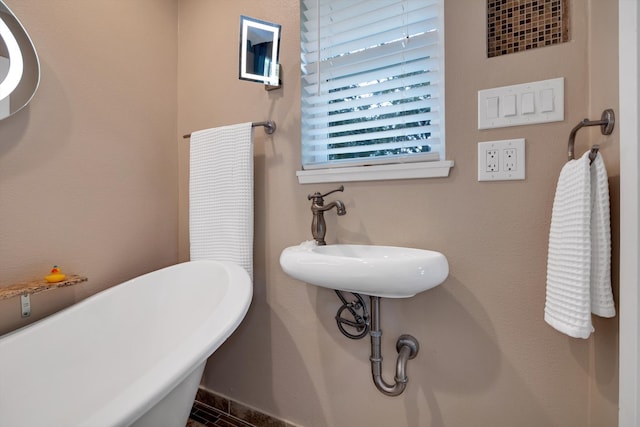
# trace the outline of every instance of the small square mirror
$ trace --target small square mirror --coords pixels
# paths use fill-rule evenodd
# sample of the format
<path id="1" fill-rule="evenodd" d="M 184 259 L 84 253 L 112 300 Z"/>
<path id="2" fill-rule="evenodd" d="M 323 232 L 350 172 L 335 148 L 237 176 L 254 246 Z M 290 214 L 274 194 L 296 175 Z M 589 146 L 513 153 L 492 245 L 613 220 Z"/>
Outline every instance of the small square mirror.
<path id="1" fill-rule="evenodd" d="M 240 58 L 239 77 L 240 79 L 258 82 L 271 86 L 279 86 L 279 68 L 278 59 L 280 39 L 281 25 L 275 24 L 241 15 L 240 20 Z"/>

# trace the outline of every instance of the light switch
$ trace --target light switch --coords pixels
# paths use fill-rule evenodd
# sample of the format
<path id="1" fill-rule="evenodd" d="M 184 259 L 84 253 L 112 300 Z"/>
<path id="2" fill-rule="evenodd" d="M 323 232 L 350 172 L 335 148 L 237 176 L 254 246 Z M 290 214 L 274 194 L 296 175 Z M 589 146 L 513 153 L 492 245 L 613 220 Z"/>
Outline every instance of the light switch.
<path id="1" fill-rule="evenodd" d="M 499 103 L 498 102 L 499 98 L 497 97 L 488 97 L 486 100 L 486 117 L 489 119 L 494 119 L 498 117 L 498 107 Z"/>
<path id="2" fill-rule="evenodd" d="M 541 112 L 545 113 L 554 111 L 554 102 L 553 89 L 545 89 L 540 92 L 541 106 Z"/>
<path id="3" fill-rule="evenodd" d="M 535 112 L 534 93 L 530 92 L 529 92 L 522 94 L 522 114 L 532 114 Z"/>
<path id="4" fill-rule="evenodd" d="M 516 114 L 516 96 L 514 95 L 506 95 L 503 99 L 504 108 L 503 109 L 503 115 L 504 117 L 508 117 L 515 116 Z"/>

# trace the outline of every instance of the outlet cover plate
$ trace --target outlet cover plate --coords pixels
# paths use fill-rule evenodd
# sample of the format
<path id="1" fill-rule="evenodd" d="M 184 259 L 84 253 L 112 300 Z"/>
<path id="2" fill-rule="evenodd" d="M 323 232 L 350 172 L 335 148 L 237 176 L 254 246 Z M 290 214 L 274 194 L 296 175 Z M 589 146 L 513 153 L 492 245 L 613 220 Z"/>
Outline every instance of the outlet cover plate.
<path id="1" fill-rule="evenodd" d="M 482 142 L 478 142 L 478 181 L 525 180 L 525 138 L 516 139 Z"/>

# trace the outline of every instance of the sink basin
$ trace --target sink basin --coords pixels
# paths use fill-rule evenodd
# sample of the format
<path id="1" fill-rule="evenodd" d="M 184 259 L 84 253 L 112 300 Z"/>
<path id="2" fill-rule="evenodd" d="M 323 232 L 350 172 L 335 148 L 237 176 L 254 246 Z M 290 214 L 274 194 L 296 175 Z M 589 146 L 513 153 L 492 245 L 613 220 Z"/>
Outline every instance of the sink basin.
<path id="1" fill-rule="evenodd" d="M 283 249 L 280 259 L 280 263 L 285 273 L 296 279 L 318 286 L 374 296 L 396 298 L 406 298 L 439 285 L 447 278 L 449 270 L 446 257 L 439 252 L 421 249 L 387 246 L 339 244 L 318 246 L 314 240 Z"/>

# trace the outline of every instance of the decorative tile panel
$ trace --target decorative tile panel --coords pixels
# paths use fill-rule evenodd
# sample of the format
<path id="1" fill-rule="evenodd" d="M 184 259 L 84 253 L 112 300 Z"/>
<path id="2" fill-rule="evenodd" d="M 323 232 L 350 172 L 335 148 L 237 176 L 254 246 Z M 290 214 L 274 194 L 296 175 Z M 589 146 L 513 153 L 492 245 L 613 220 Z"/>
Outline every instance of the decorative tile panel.
<path id="1" fill-rule="evenodd" d="M 569 22 L 568 6 L 569 0 L 487 0 L 487 50 L 488 58 L 561 43 L 569 40 Z"/>

